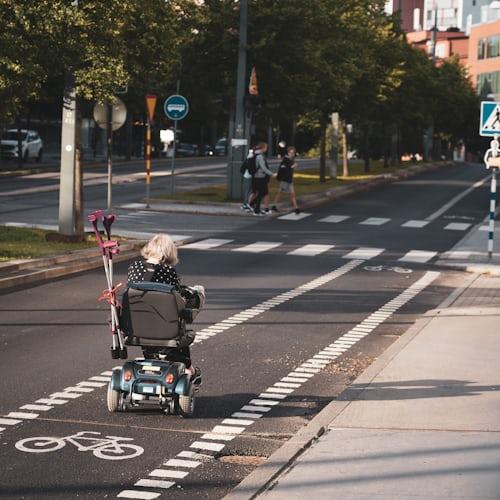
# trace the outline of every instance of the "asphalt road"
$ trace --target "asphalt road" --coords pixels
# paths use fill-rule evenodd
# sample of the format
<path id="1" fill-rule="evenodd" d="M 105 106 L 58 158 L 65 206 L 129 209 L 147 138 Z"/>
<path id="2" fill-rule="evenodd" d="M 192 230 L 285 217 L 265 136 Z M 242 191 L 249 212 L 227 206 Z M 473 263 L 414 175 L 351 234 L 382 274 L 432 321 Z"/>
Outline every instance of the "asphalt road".
<path id="1" fill-rule="evenodd" d="M 436 306 L 463 281 L 463 274 L 433 266 L 440 252 L 448 251 L 470 226 L 485 217 L 489 202 L 487 181 L 459 199 L 458 195 L 486 176 L 483 168 L 466 164 L 433 172 L 317 209 L 297 220 L 258 218 L 216 236 L 221 242 L 206 241 L 181 249 L 178 270 L 185 284 L 205 284 L 209 300 L 195 323 L 201 339 L 193 348 L 193 360 L 202 369 L 204 383 L 199 394 L 195 416 L 191 419 L 163 415 L 154 409 L 111 414 L 106 409 L 104 385 L 111 369 L 119 363 L 110 359 L 106 322 L 107 310 L 96 298 L 104 286 L 104 272 L 97 270 L 1 295 L 0 334 L 3 355 L 0 370 L 0 464 L 0 498 L 35 498 L 222 498 L 266 457 L 297 432 L 423 313 Z M 127 443 L 143 448 L 142 455 L 118 461 L 102 459 L 70 442 L 49 454 L 23 451 L 19 441 L 35 437 L 67 437 L 86 431 L 133 439 Z M 324 349 L 354 328 L 354 332 L 334 348 Z M 124 280 L 126 265 L 117 266 L 117 281 Z M 330 353 L 338 349 L 343 355 L 329 365 Z M 245 310 L 239 317 L 221 322 Z"/>

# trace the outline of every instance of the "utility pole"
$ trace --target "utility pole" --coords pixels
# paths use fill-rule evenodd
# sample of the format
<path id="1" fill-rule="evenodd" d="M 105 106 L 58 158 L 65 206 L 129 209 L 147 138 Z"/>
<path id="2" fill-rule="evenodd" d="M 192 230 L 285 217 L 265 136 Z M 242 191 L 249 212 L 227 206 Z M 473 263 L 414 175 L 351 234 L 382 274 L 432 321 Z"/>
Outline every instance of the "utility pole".
<path id="1" fill-rule="evenodd" d="M 66 77 L 63 98 L 62 120 L 61 143 L 60 183 L 59 194 L 59 233 L 66 236 L 73 236 L 75 233 L 75 177 L 76 143 L 76 127 L 77 105 L 75 87 L 75 80 L 73 74 L 67 74 Z M 73 7 L 78 8 L 78 0 L 72 2 Z"/>
<path id="2" fill-rule="evenodd" d="M 113 107 L 111 102 L 108 102 L 106 106 L 106 125 L 107 151 L 106 149 L 107 157 L 107 171 L 108 175 L 107 182 L 107 210 L 111 212 L 112 206 L 112 147 Z"/>
<path id="3" fill-rule="evenodd" d="M 426 143 L 424 151 L 426 157 L 426 160 L 430 159 L 434 159 L 434 144 L 433 140 L 434 134 L 434 119 L 435 118 L 431 117 L 431 121 L 426 134 Z M 437 34 L 438 29 L 437 26 L 437 17 L 438 11 L 436 1 L 434 4 L 434 24 L 432 29 L 431 42 L 431 59 L 433 67 L 434 68 L 436 64 L 436 56 Z"/>
<path id="4" fill-rule="evenodd" d="M 245 139 L 245 116 L 244 101 L 246 82 L 247 50 L 248 0 L 240 0 L 240 18 L 239 41 L 236 94 L 235 113 L 234 132 L 230 130 L 228 141 L 232 138 L 242 141 Z M 246 148 L 242 145 L 238 145 L 233 149 L 232 140 L 228 145 L 229 158 L 227 172 L 227 194 L 229 199 L 240 199 L 242 195 L 242 184 L 241 179 L 240 166 L 244 159 Z"/>

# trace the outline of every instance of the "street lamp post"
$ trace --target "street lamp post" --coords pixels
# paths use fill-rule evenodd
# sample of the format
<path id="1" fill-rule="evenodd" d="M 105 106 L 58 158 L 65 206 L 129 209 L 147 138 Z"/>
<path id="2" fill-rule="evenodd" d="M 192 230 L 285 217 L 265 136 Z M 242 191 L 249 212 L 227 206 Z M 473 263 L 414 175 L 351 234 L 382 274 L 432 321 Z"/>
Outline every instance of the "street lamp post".
<path id="1" fill-rule="evenodd" d="M 241 141 L 233 148 L 232 141 L 228 143 L 228 148 L 229 158 L 227 172 L 227 190 L 228 198 L 233 199 L 237 199 L 241 198 L 242 192 L 240 166 L 244 159 L 245 148 L 242 144 L 245 137 L 245 114 L 244 103 L 246 76 L 247 56 L 247 33 L 248 11 L 248 0 L 240 0 L 240 18 L 239 41 L 236 96 L 235 111 L 234 131 L 229 130 L 228 139 L 234 138 Z"/>

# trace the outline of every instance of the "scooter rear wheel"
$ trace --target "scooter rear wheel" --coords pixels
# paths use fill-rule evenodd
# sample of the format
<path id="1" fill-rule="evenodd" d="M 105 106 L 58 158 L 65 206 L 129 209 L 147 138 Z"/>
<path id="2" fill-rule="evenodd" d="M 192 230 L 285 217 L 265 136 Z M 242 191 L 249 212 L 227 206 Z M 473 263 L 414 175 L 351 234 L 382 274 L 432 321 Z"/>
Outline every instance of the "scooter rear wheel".
<path id="1" fill-rule="evenodd" d="M 122 410 L 121 397 L 121 392 L 116 390 L 112 389 L 111 380 L 108 386 L 107 397 L 107 407 L 110 412 L 115 412 Z"/>
<path id="2" fill-rule="evenodd" d="M 194 414 L 195 404 L 194 386 L 192 384 L 187 395 L 180 395 L 178 398 L 178 413 L 184 418 L 189 418 Z"/>

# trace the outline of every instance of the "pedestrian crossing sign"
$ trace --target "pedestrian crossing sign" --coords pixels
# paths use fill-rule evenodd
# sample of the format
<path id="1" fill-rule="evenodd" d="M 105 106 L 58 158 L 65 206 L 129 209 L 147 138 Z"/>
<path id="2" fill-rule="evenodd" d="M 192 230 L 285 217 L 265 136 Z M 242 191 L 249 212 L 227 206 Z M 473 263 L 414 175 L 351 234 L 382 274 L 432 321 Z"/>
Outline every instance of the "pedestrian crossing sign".
<path id="1" fill-rule="evenodd" d="M 500 136 L 500 103 L 496 102 L 486 101 L 481 102 L 480 127 L 480 135 L 487 137 L 496 136 L 496 135 Z"/>

